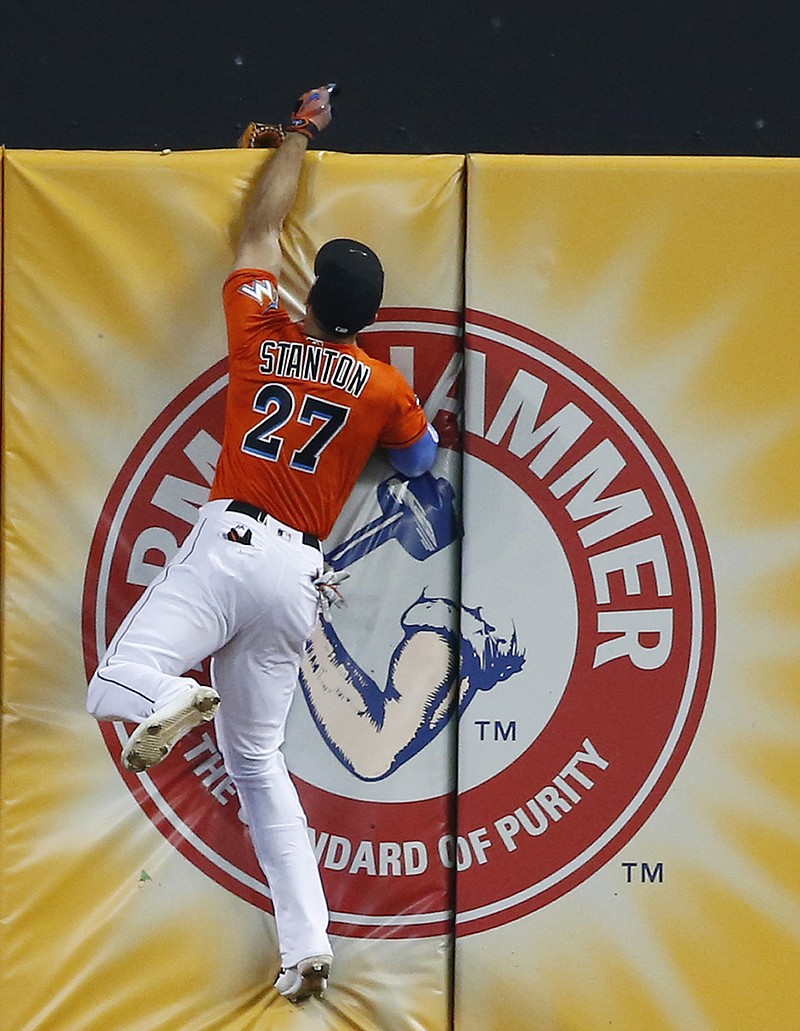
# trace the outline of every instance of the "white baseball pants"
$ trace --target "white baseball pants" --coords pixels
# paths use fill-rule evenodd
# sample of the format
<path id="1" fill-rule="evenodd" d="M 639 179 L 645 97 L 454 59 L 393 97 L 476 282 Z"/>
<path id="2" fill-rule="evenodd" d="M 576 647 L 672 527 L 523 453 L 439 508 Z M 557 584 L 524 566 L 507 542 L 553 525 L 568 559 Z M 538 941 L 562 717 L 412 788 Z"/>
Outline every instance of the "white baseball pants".
<path id="1" fill-rule="evenodd" d="M 192 681 L 185 673 L 211 654 L 212 681 L 222 700 L 215 721 L 217 741 L 240 798 L 260 866 L 266 876 L 273 903 L 283 966 L 289 968 L 308 956 L 332 953 L 327 933 L 328 910 L 302 807 L 280 751 L 304 644 L 316 620 L 318 599 L 312 580 L 323 567 L 321 551 L 303 542 L 301 533 L 271 518 L 264 523 L 243 514 L 226 511 L 227 500 L 214 500 L 200 508 L 198 523 L 177 554 L 148 588 L 118 630 L 89 685 L 87 709 L 96 719 L 122 719 L 140 723 Z M 225 537 L 235 527 L 240 536 L 250 534 L 250 544 L 236 543 Z"/>

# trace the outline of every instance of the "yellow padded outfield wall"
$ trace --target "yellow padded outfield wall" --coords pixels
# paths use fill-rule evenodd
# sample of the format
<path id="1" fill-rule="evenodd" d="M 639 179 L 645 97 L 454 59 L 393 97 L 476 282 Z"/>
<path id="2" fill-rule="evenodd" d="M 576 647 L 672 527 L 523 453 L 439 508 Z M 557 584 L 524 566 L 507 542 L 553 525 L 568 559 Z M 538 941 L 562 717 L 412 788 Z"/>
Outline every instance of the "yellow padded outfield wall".
<path id="1" fill-rule="evenodd" d="M 269 901 L 212 734 L 196 734 L 153 776 L 129 779 L 118 770 L 120 738 L 84 715 L 86 676 L 125 610 L 189 529 L 207 489 L 221 434 L 225 344 L 221 297 L 242 197 L 264 154 L 231 150 L 187 154 L 10 153 L 6 160 L 4 557 L 5 561 L 0 1019 L 2 1031 L 186 1031 L 273 1028 L 446 1028 L 451 1018 L 452 872 L 437 859 L 455 785 L 455 733 L 448 725 L 421 755 L 397 755 L 415 738 L 432 682 L 443 679 L 437 663 L 393 676 L 406 701 L 399 726 L 392 707 L 379 734 L 354 701 L 332 715 L 319 702 L 327 687 L 308 673 L 288 731 L 287 756 L 301 786 L 334 916 L 337 972 L 327 1000 L 299 1011 L 271 990 L 278 963 Z M 435 493 L 457 482 L 455 381 L 462 296 L 463 157 L 351 157 L 310 154 L 298 202 L 286 229 L 285 298 L 296 315 L 317 246 L 335 234 L 364 239 L 382 254 L 387 274 L 384 319 L 364 343 L 403 365 L 450 444 L 425 484 Z M 420 599 L 419 577 L 440 597 L 455 597 L 457 534 L 415 558 L 393 537 L 369 551 L 352 539 L 363 524 L 381 516 L 391 467 L 376 457 L 329 545 L 346 545 L 340 563 L 351 567 L 346 608 L 334 623 L 347 661 L 326 663 L 325 675 L 344 677 L 358 667 L 385 693 L 391 656 L 415 635 L 400 620 Z M 331 642 L 320 630 L 311 645 L 320 654 Z"/>
<path id="2" fill-rule="evenodd" d="M 797 999 L 800 952 L 799 604 L 800 296 L 797 195 L 800 164 L 792 160 L 474 157 L 468 159 L 464 592 L 483 596 L 499 578 L 525 659 L 524 669 L 491 692 L 478 720 L 462 719 L 459 747 L 461 789 L 475 762 L 492 777 L 473 776 L 458 809 L 465 869 L 457 884 L 456 1025 L 459 1029 L 522 1028 L 540 1031 L 733 1031 L 800 1028 Z M 526 754 L 510 738 L 535 736 Z M 491 519 L 480 493 L 492 486 Z M 527 692 L 514 696 L 515 680 L 527 677 Z"/>
<path id="3" fill-rule="evenodd" d="M 376 456 L 327 545 L 334 562 L 350 568 L 346 608 L 312 637 L 288 731 L 287 756 L 304 798 L 332 909 L 337 962 L 327 998 L 294 1008 L 270 990 L 278 962 L 270 908 L 212 732 L 197 732 L 159 769 L 140 779 L 118 769 L 124 729 L 103 731 L 82 712 L 86 677 L 121 616 L 187 531 L 207 491 L 221 429 L 225 342 L 220 300 L 241 201 L 263 155 L 240 151 L 164 154 L 12 152 L 3 154 L 3 704 L 0 794 L 0 1031 L 259 1031 L 263 1029 L 646 1031 L 794 1029 L 800 927 L 797 657 L 800 400 L 798 364 L 797 162 L 780 160 L 309 155 L 297 206 L 286 226 L 284 299 L 298 315 L 317 246 L 332 235 L 362 237 L 382 255 L 388 273 L 384 311 L 362 344 L 398 364 L 412 380 L 446 444 L 436 466 L 400 513 L 389 465 Z M 371 721 L 354 682 L 381 708 Z M 445 716 L 457 691 L 458 719 Z"/>

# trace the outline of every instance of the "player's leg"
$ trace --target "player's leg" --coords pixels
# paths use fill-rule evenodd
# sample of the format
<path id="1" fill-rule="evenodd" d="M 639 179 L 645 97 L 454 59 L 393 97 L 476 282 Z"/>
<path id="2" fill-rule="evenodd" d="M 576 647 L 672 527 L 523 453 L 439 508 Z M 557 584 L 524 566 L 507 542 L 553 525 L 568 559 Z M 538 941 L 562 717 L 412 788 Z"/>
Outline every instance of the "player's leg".
<path id="1" fill-rule="evenodd" d="M 205 597 L 207 578 L 204 535 L 209 529 L 204 521 L 193 530 L 180 550 L 148 587 L 140 599 L 119 627 L 89 684 L 86 709 L 97 719 L 122 719 L 139 722 L 151 715 L 155 708 L 169 701 L 196 681 L 183 675 L 209 654 L 213 645 L 219 620 L 213 600 Z"/>
<path id="2" fill-rule="evenodd" d="M 285 561 L 282 575 L 265 596 L 263 618 L 238 632 L 214 657 L 212 668 L 214 682 L 226 699 L 218 718 L 218 741 L 240 797 L 258 860 L 270 887 L 278 930 L 283 968 L 289 969 L 312 957 L 330 957 L 331 949 L 327 934 L 328 912 L 317 863 L 308 835 L 306 818 L 281 751 L 289 708 L 297 682 L 301 649 L 316 616 L 317 598 L 311 580 L 319 565 L 319 555 L 307 547 L 289 548 L 277 541 L 267 565 Z"/>
<path id="3" fill-rule="evenodd" d="M 227 699 L 217 716 L 218 740 L 228 770 L 236 785 L 257 858 L 269 885 L 279 938 L 282 967 L 289 968 L 312 955 L 331 955 L 331 946 L 326 932 L 329 916 L 316 858 L 310 843 L 306 818 L 280 749 L 265 746 L 266 735 L 261 735 L 256 712 L 248 742 L 230 726 L 236 715 L 230 712 L 228 692 L 222 687 Z"/>
<path id="4" fill-rule="evenodd" d="M 252 619 L 251 598 L 240 589 L 243 579 L 241 566 L 249 568 L 253 558 L 225 539 L 224 507 L 213 503 L 201 509 L 201 519 L 173 560 L 149 587 L 118 630 L 89 685 L 86 709 L 98 719 L 126 719 L 140 724 L 123 751 L 123 763 L 138 773 L 161 761 L 189 729 L 214 716 L 220 699 L 215 691 L 185 674 L 223 644 L 235 627 L 236 618 Z"/>

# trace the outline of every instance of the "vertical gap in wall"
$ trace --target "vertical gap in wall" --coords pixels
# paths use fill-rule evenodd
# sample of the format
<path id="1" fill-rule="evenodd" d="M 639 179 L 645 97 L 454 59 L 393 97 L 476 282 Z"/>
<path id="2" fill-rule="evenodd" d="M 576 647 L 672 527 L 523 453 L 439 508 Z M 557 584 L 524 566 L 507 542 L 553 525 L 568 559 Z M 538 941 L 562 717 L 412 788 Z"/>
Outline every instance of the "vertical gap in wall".
<path id="1" fill-rule="evenodd" d="M 6 263 L 5 244 L 5 148 L 0 145 L 0 758 L 3 753 L 2 749 L 4 725 L 2 718 L 3 688 L 5 667 L 5 644 L 6 640 L 5 625 L 5 552 L 6 548 L 5 495 L 5 429 L 4 382 L 5 360 L 5 318 L 6 308 L 5 285 L 5 267 Z M 0 760 L 0 799 L 2 788 L 2 764 Z"/>
<path id="2" fill-rule="evenodd" d="M 465 388 L 465 357 L 464 353 L 466 312 L 466 274 L 468 221 L 467 216 L 468 172 L 468 156 L 465 154 L 461 172 L 461 235 L 460 240 L 461 262 L 460 272 L 461 284 L 461 319 L 458 338 L 462 361 L 459 392 L 459 452 L 461 457 L 458 475 L 459 483 L 459 520 L 462 532 L 459 536 L 456 587 L 458 622 L 456 629 L 456 639 L 461 641 L 461 614 L 463 570 L 463 506 L 464 434 L 463 411 Z M 461 654 L 458 650 L 454 710 L 453 759 L 454 767 L 453 788 L 449 820 L 454 840 L 450 893 L 452 909 L 449 975 L 449 1029 L 454 1031 L 455 1025 L 457 959 L 457 947 L 458 881 L 456 840 L 459 826 L 459 767 Z"/>

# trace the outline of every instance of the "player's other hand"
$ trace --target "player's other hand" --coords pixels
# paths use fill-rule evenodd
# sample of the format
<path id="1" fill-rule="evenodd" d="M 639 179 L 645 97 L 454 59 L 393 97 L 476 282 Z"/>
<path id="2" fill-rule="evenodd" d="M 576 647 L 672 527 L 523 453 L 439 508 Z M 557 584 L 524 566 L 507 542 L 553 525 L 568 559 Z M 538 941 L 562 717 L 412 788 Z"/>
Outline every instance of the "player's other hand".
<path id="1" fill-rule="evenodd" d="M 331 91 L 328 85 L 322 85 L 306 92 L 296 101 L 290 124 L 286 127 L 287 131 L 301 133 L 311 140 L 331 122 L 331 116 L 330 97 Z"/>
<path id="2" fill-rule="evenodd" d="M 349 571 L 337 570 L 328 567 L 322 573 L 318 573 L 312 581 L 318 592 L 320 606 L 324 619 L 330 620 L 332 606 L 341 606 L 345 604 L 345 599 L 338 585 L 350 576 Z"/>

